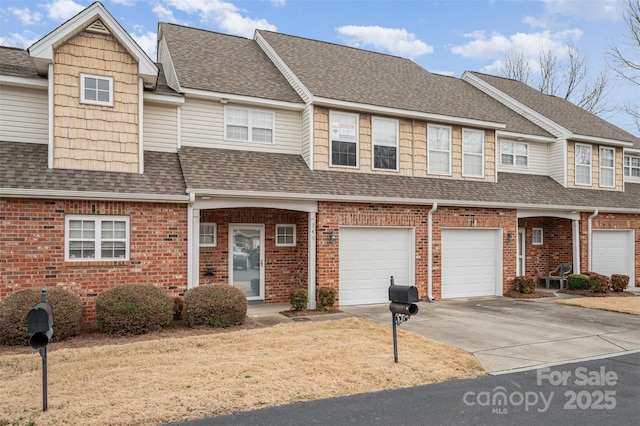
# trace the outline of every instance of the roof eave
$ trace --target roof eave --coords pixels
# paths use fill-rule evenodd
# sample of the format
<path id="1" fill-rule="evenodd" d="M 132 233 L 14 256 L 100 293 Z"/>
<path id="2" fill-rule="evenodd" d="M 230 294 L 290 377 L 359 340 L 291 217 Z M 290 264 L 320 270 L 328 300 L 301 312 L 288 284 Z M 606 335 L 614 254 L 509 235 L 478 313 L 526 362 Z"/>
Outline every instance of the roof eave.
<path id="1" fill-rule="evenodd" d="M 155 202 L 180 203 L 187 203 L 189 199 L 188 195 L 164 194 L 134 193 L 123 193 L 107 192 L 85 191 L 57 190 L 25 189 L 21 188 L 0 188 L 0 197 L 17 198 L 35 198 L 58 199 L 80 199 L 85 200 L 89 199 L 115 201 L 132 201 Z"/>

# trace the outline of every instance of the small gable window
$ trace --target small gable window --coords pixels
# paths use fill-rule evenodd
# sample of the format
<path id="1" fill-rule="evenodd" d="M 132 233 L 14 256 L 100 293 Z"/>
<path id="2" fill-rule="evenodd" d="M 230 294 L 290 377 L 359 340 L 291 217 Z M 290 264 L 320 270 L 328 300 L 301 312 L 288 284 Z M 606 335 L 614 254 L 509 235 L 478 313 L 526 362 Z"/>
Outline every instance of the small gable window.
<path id="1" fill-rule="evenodd" d="M 451 174 L 451 128 L 446 126 L 428 125 L 428 173 L 432 174 L 449 175 Z"/>
<path id="2" fill-rule="evenodd" d="M 592 166 L 592 149 L 591 145 L 577 144 L 575 146 L 575 185 L 585 185 L 590 186 L 592 183 L 592 174 L 591 170 Z"/>
<path id="3" fill-rule="evenodd" d="M 393 120 L 374 117 L 372 119 L 373 160 L 373 168 L 384 170 L 398 170 L 398 146 L 399 142 L 398 135 L 398 120 Z"/>
<path id="4" fill-rule="evenodd" d="M 277 224 L 276 227 L 276 246 L 296 246 L 296 224 Z"/>
<path id="5" fill-rule="evenodd" d="M 358 167 L 358 115 L 331 111 L 329 119 L 330 121 L 330 151 L 331 165 L 335 166 Z"/>
<path id="6" fill-rule="evenodd" d="M 81 103 L 96 105 L 113 106 L 113 78 L 111 77 L 93 75 L 81 73 L 80 77 L 81 83 Z"/>
<path id="7" fill-rule="evenodd" d="M 225 139 L 230 140 L 271 144 L 273 143 L 274 121 L 274 112 L 232 107 L 225 107 Z"/>
<path id="8" fill-rule="evenodd" d="M 624 176 L 631 177 L 640 177 L 640 157 L 632 156 L 624 156 Z"/>
<path id="9" fill-rule="evenodd" d="M 601 187 L 615 187 L 615 148 L 601 147 L 600 150 L 600 155 L 599 162 L 600 166 L 599 179 L 599 183 Z"/>
<path id="10" fill-rule="evenodd" d="M 508 166 L 528 167 L 528 144 L 519 142 L 514 142 L 502 141 L 500 145 L 501 153 L 501 165 Z"/>

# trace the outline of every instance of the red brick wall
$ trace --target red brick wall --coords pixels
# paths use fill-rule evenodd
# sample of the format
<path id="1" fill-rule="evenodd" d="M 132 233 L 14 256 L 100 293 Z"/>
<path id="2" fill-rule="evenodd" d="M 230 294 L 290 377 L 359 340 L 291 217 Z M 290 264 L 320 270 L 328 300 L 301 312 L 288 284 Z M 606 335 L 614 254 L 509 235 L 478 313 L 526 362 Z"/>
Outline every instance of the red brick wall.
<path id="1" fill-rule="evenodd" d="M 0 300 L 17 290 L 30 287 L 42 288 L 55 286 L 67 289 L 79 295 L 84 307 L 84 321 L 95 321 L 95 299 L 100 292 L 120 284 L 153 284 L 163 289 L 171 296 L 181 295 L 187 288 L 187 205 L 152 203 L 19 199 L 0 199 Z M 65 214 L 100 215 L 121 215 L 130 217 L 130 259 L 126 261 L 83 261 L 65 262 Z"/>
<path id="2" fill-rule="evenodd" d="M 200 247 L 200 284 L 229 284 L 229 223 L 256 224 L 265 224 L 265 302 L 289 302 L 290 290 L 295 287 L 307 288 L 308 274 L 307 264 L 308 252 L 308 213 L 273 209 L 245 208 L 241 209 L 227 209 L 205 210 L 201 211 L 200 222 L 212 222 L 217 223 L 217 247 Z M 292 247 L 275 246 L 275 230 L 276 224 L 296 224 L 296 245 Z M 213 272 L 213 276 L 205 274 L 209 270 Z"/>
<path id="3" fill-rule="evenodd" d="M 525 229 L 525 262 L 526 272 L 525 274 L 533 277 L 546 276 L 548 272 L 554 269 L 561 263 L 573 263 L 572 221 L 569 219 L 546 217 L 535 217 L 533 218 L 525 218 L 519 219 L 519 227 Z M 532 232 L 533 228 L 543 228 L 543 245 L 533 245 Z"/>

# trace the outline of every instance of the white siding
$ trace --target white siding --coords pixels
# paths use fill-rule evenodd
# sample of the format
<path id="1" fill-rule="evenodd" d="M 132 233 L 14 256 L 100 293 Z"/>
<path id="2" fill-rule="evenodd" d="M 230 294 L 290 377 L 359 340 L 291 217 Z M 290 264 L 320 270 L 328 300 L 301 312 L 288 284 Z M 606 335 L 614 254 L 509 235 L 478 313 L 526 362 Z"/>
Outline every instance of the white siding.
<path id="1" fill-rule="evenodd" d="M 307 165 L 311 165 L 311 143 L 310 120 L 310 116 L 313 109 L 313 105 L 307 105 L 302 113 L 301 122 L 301 154 Z"/>
<path id="2" fill-rule="evenodd" d="M 48 144 L 48 117 L 47 90 L 11 87 L 2 85 L 0 89 L 0 141 Z"/>
<path id="3" fill-rule="evenodd" d="M 549 176 L 565 187 L 567 186 L 567 172 L 566 167 L 567 149 L 568 149 L 566 140 L 560 140 L 562 141 L 555 142 L 549 145 Z"/>
<path id="4" fill-rule="evenodd" d="M 501 152 L 498 153 L 497 162 L 498 160 L 498 172 L 507 172 L 538 175 L 549 175 L 548 162 L 548 144 L 531 142 L 525 142 L 528 146 L 528 167 L 516 166 L 506 166 L 501 164 Z M 522 142 L 503 139 L 499 139 L 499 150 L 501 150 L 501 142 L 505 141 L 509 142 L 520 143 Z"/>
<path id="5" fill-rule="evenodd" d="M 194 98 L 187 98 L 182 108 L 182 145 L 200 147 L 246 150 L 292 154 L 301 154 L 301 113 L 297 111 L 278 110 L 272 109 L 275 113 L 275 125 L 274 130 L 275 142 L 271 144 L 231 141 L 224 140 L 224 106 L 218 102 Z M 265 107 L 255 108 L 267 111 Z M 233 105 L 242 107 L 244 105 Z"/>
<path id="6" fill-rule="evenodd" d="M 177 107 L 173 105 L 162 105 L 145 103 L 144 112 L 144 149 L 147 150 L 169 152 L 177 152 Z"/>

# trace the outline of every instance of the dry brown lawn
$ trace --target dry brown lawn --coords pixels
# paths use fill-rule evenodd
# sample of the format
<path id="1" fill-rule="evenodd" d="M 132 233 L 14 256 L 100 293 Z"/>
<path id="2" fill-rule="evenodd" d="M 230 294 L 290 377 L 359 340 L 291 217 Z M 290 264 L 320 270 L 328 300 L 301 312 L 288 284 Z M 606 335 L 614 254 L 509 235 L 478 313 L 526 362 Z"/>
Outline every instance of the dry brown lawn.
<path id="1" fill-rule="evenodd" d="M 294 322 L 261 329 L 250 329 L 215 334 L 141 341 L 130 343 L 89 347 L 71 347 L 49 351 L 48 357 L 49 410 L 42 413 L 41 378 L 41 357 L 36 353 L 0 353 L 0 424 L 64 425 L 68 424 L 117 425 L 142 425 L 196 418 L 309 400 L 426 384 L 482 375 L 484 370 L 473 355 L 447 345 L 402 330 L 398 331 L 399 363 L 394 364 L 391 328 L 363 319 L 350 318 L 341 320 Z"/>
<path id="2" fill-rule="evenodd" d="M 631 314 L 640 315 L 640 297 L 581 297 L 583 298 L 555 300 L 555 303 L 597 309 Z"/>

